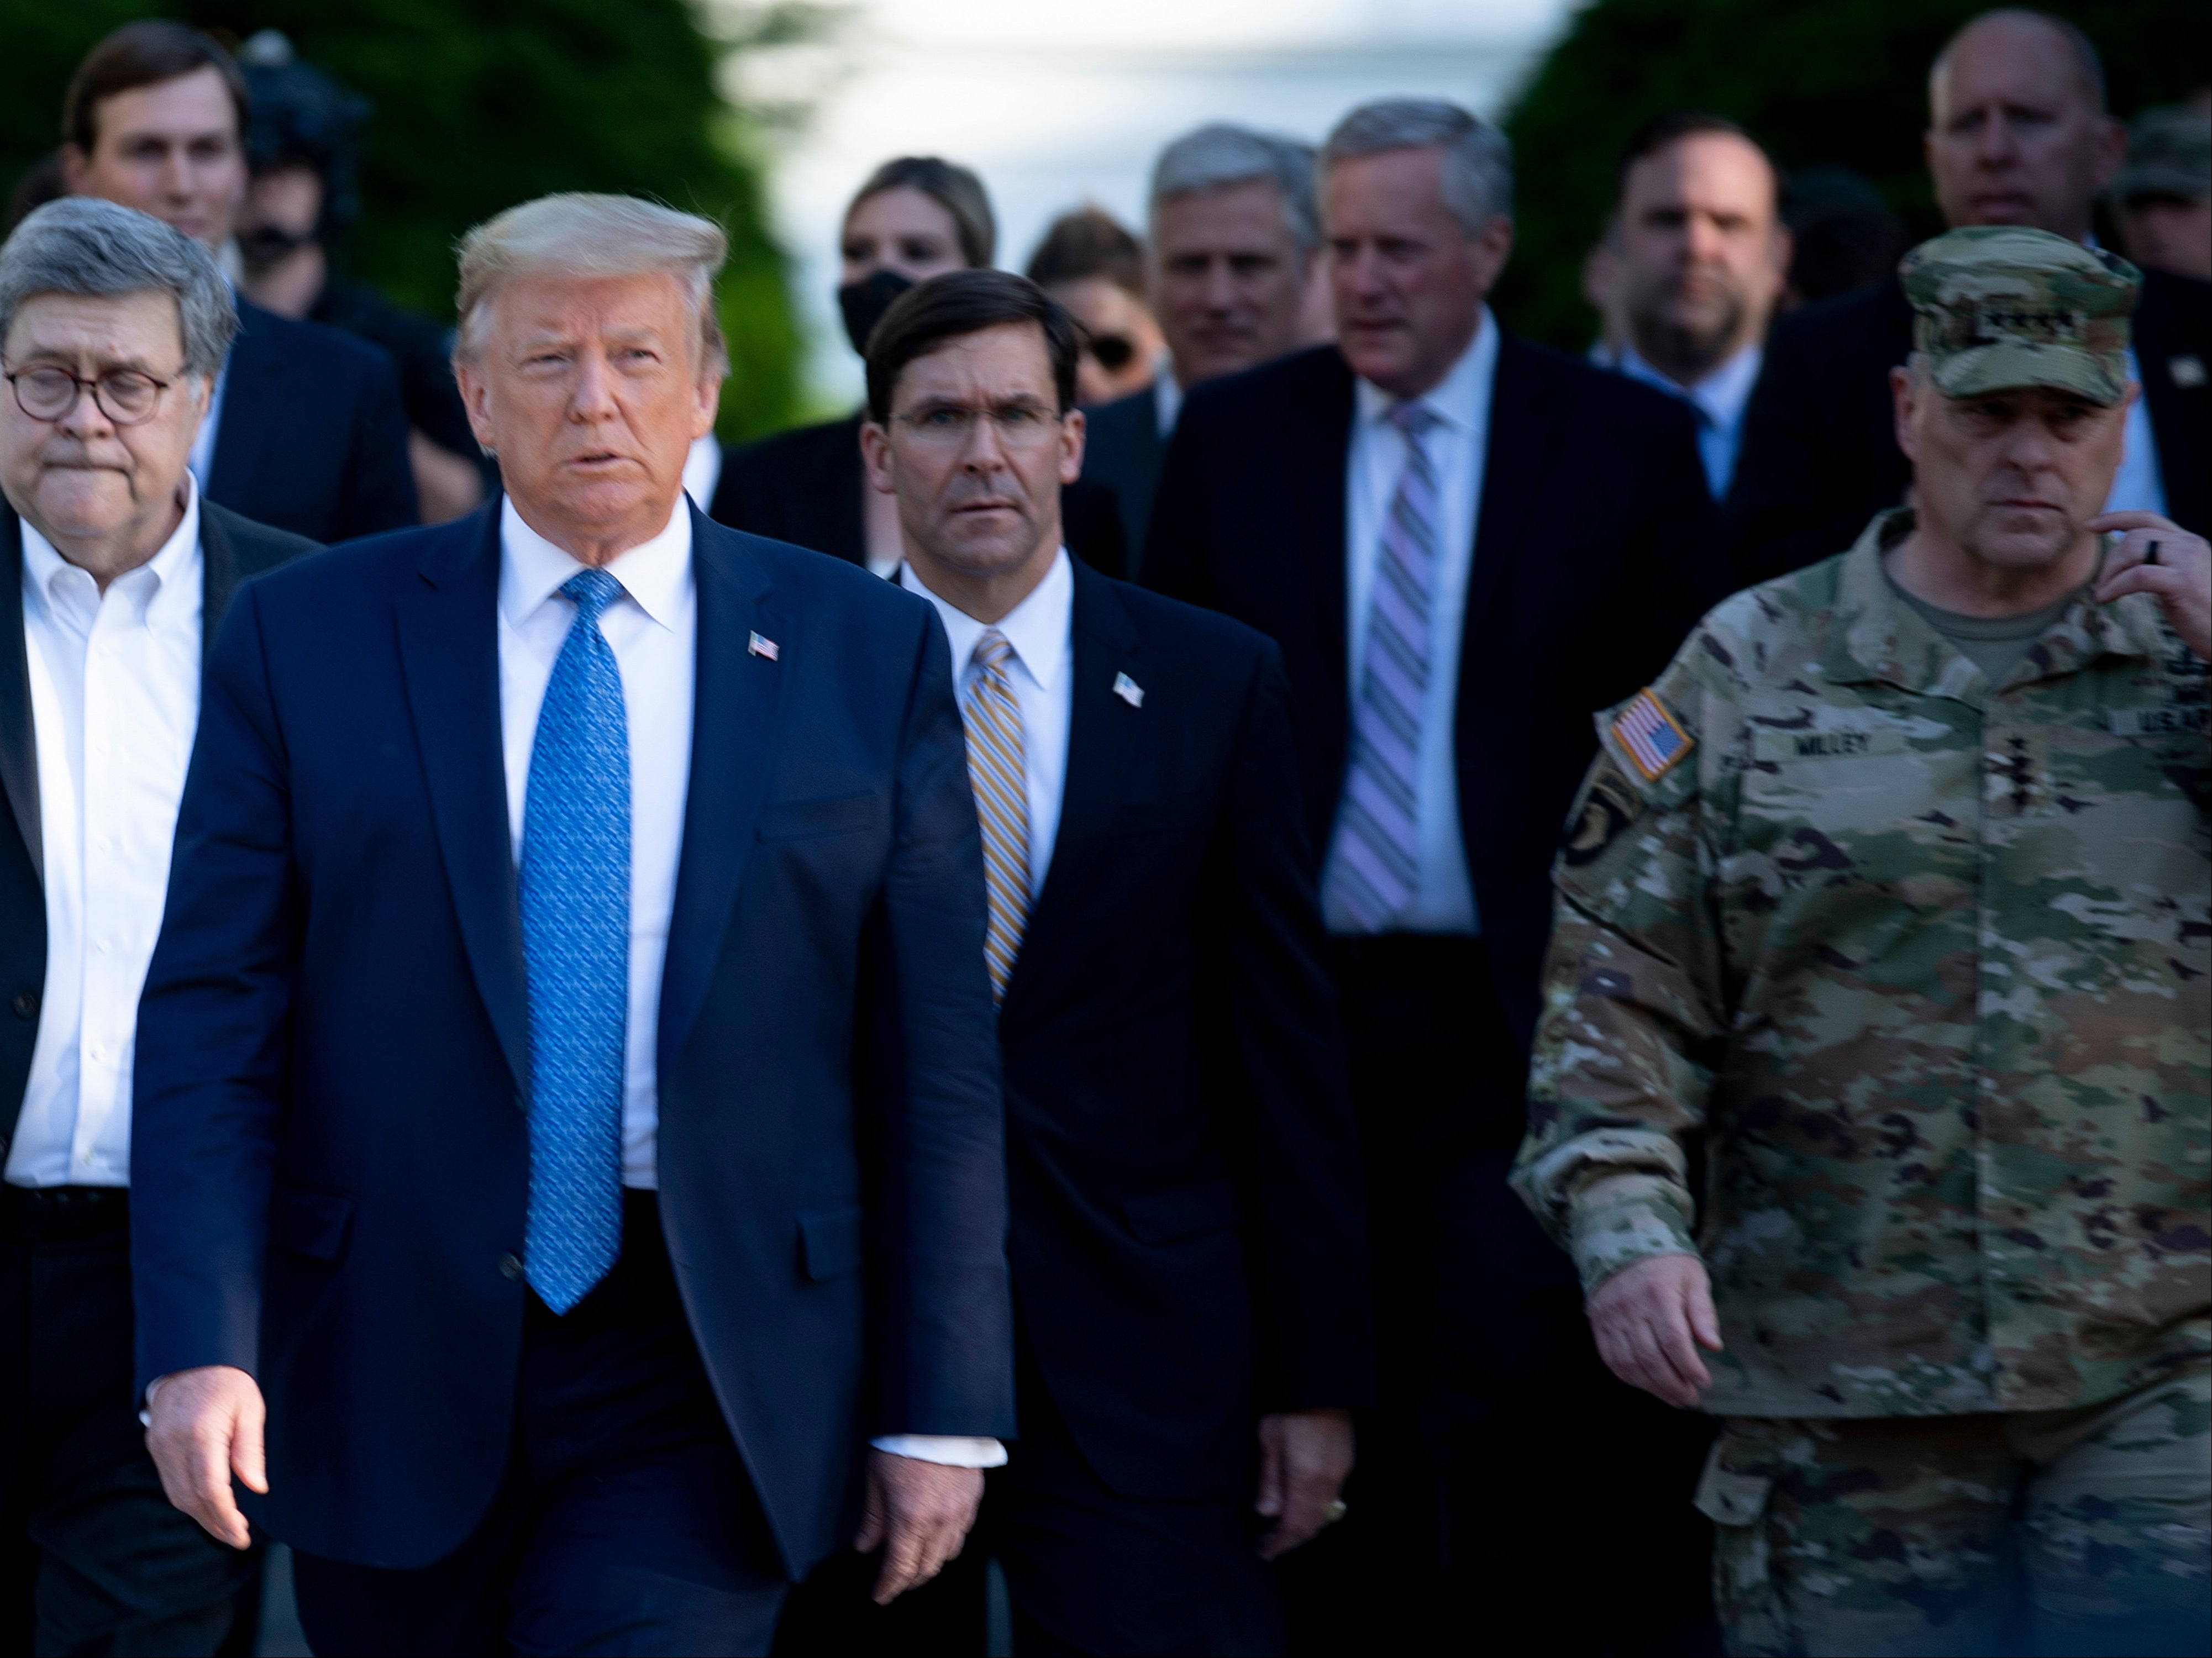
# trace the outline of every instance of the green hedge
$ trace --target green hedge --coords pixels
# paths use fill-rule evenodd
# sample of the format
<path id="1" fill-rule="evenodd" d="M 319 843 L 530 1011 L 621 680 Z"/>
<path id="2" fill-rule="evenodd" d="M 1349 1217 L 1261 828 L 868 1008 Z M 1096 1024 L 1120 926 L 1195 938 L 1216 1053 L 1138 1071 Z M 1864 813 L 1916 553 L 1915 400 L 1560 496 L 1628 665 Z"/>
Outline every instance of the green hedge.
<path id="1" fill-rule="evenodd" d="M 1595 335 L 1595 320 L 1580 295 L 1579 266 L 1610 208 L 1613 167 L 1620 148 L 1646 118 L 1673 108 L 1699 107 L 1733 118 L 1761 138 L 1785 169 L 1829 162 L 1855 167 L 1869 177 L 1917 232 L 1940 228 L 1920 157 L 1927 65 L 1945 39 L 1987 0 L 1597 0 L 1574 17 L 1565 38 L 1538 69 L 1506 123 L 1519 156 L 1518 249 L 1496 298 L 1510 325 L 1565 348 L 1580 349 Z M 2206 80 L 2212 58 L 2212 9 L 2199 0 L 2095 0 L 2048 8 L 2080 23 L 2105 56 L 2114 109 L 2122 114 L 2184 97 Z"/>
<path id="2" fill-rule="evenodd" d="M 351 268 L 404 303 L 438 316 L 451 317 L 453 240 L 472 223 L 522 199 L 565 188 L 636 192 L 714 216 L 730 229 L 733 251 L 721 302 L 734 365 L 720 422 L 726 436 L 739 437 L 776 428 L 794 414 L 799 346 L 786 292 L 784 261 L 767 230 L 760 169 L 745 155 L 746 124 L 714 91 L 715 49 L 700 33 L 684 0 L 252 0 L 162 5 L 122 0 L 0 0 L 0 38 L 10 43 L 0 69 L 0 183 L 10 188 L 22 169 L 58 142 L 61 94 L 83 52 L 116 24 L 143 15 L 179 15 L 234 43 L 265 27 L 283 30 L 303 57 L 331 71 L 374 101 L 362 169 L 362 219 L 351 240 Z"/>

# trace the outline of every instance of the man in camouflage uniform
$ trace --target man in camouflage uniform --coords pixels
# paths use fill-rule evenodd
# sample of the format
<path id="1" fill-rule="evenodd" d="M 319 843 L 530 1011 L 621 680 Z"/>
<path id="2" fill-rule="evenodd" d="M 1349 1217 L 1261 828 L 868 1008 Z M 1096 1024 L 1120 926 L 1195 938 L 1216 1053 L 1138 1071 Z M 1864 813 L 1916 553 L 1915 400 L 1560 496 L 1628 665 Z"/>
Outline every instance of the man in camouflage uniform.
<path id="1" fill-rule="evenodd" d="M 2042 231 L 1979 228 L 1940 236 L 1905 258 L 1918 350 L 1894 378 L 1899 440 L 1916 463 L 1915 510 L 1880 515 L 1848 553 L 1735 597 L 1710 615 L 1656 685 L 1599 720 L 1602 742 L 1556 870 L 1556 922 L 1516 1187 L 1579 1264 L 1600 1351 L 1624 1380 L 1724 1418 L 1697 1502 L 1719 1527 L 1715 1587 L 1735 1653 L 2203 1652 L 2212 1641 L 2207 1180 L 2212 941 L 2206 658 L 2212 653 L 2212 550 L 2161 518 L 2100 513 L 2121 449 L 2134 268 Z"/>

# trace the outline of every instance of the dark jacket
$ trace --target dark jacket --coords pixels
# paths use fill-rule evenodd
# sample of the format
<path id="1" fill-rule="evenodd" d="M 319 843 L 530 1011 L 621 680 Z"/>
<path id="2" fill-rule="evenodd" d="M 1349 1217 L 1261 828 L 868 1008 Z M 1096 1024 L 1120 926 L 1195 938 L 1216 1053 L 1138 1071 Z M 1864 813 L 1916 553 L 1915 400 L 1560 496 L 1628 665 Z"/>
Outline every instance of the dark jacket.
<path id="1" fill-rule="evenodd" d="M 529 1164 L 527 999 L 500 733 L 497 513 L 486 508 L 455 523 L 343 547 L 246 588 L 221 635 L 180 818 L 167 917 L 141 1007 L 136 1076 L 132 1239 L 140 1377 L 220 1363 L 255 1374 L 268 1400 L 269 1527 L 310 1553 L 353 1564 L 416 1569 L 450 1552 L 487 1512 L 510 1455 L 526 1292 L 520 1273 Z M 697 645 L 695 738 L 658 1035 L 659 1214 L 700 1353 L 792 1574 L 847 1541 L 861 1448 L 878 1431 L 1005 1436 L 1014 1428 L 1000 1096 L 983 938 L 981 853 L 941 626 L 915 597 L 810 552 L 722 529 L 693 514 Z"/>
<path id="2" fill-rule="evenodd" d="M 228 361 L 206 496 L 250 519 L 327 544 L 412 525 L 419 517 L 407 451 L 408 424 L 394 362 L 382 349 L 335 328 L 285 319 L 240 299 L 238 307 L 242 327 Z"/>
<path id="3" fill-rule="evenodd" d="M 1803 308 L 1777 324 L 1746 416 L 1744 440 L 1726 508 L 1735 586 L 1749 586 L 1803 568 L 1849 549 L 1876 512 L 1900 504 L 1911 479 L 1911 466 L 1897 446 L 1888 370 L 1904 363 L 1911 349 L 1913 315 L 1899 283 L 1894 280 Z M 2212 465 L 2212 393 L 2206 383 L 2212 356 L 2212 284 L 2163 272 L 2148 270 L 2135 322 L 2135 341 L 2169 515 L 2186 530 L 2206 534 L 2212 511 L 2207 495 L 2207 468 Z"/>
<path id="4" fill-rule="evenodd" d="M 1155 390 L 1150 388 L 1087 410 L 1086 443 L 1082 481 L 1113 490 L 1131 549 L 1141 551 L 1146 536 L 1166 444 L 1158 429 L 1158 404 Z M 1129 579 L 1139 579 L 1139 568 L 1131 568 Z"/>
<path id="5" fill-rule="evenodd" d="M 1063 801 L 1051 864 L 1009 983 L 1000 1024 L 1007 1114 L 1013 1279 L 1024 1331 L 1055 1404 L 1099 1478 L 1126 1496 L 1185 1499 L 1249 1497 L 1255 1412 L 1370 1404 L 1373 1361 L 1359 1156 L 1310 866 L 1285 681 L 1275 646 L 1238 624 L 1098 576 L 1075 566 L 1072 721 Z"/>
<path id="6" fill-rule="evenodd" d="M 9 505 L 0 501 L 0 786 L 9 810 L 0 829 L 0 1099 L 9 1102 L 0 1115 L 0 1161 L 7 1156 L 27 1081 L 46 977 L 47 946 L 39 774 L 22 611 L 22 550 L 21 520 Z M 212 641 L 241 580 L 319 548 L 308 540 L 255 523 L 203 499 L 198 519 L 203 564 L 203 639 Z"/>
<path id="7" fill-rule="evenodd" d="M 726 450 L 708 516 L 732 527 L 806 547 L 864 567 L 866 562 L 859 432 L 862 416 L 858 412 L 840 421 L 799 428 Z M 1098 486 L 1079 483 L 1062 490 L 1063 534 L 1073 555 L 1105 574 L 1119 576 L 1127 562 L 1127 539 L 1111 492 Z"/>
<path id="8" fill-rule="evenodd" d="M 1461 821 L 1471 879 L 1502 1010 L 1526 1046 L 1533 1029 L 1551 905 L 1548 872 L 1570 804 L 1595 747 L 1592 713 L 1626 698 L 1656 675 L 1724 585 L 1715 518 L 1685 406 L 1655 390 L 1508 335 L 1500 343 L 1462 640 L 1455 728 Z M 1191 391 L 1168 451 L 1143 565 L 1146 586 L 1226 612 L 1278 641 L 1289 673 L 1311 848 L 1325 856 L 1336 816 L 1350 737 L 1345 530 L 1346 458 L 1354 406 L 1353 375 L 1335 347 L 1321 347 Z"/>

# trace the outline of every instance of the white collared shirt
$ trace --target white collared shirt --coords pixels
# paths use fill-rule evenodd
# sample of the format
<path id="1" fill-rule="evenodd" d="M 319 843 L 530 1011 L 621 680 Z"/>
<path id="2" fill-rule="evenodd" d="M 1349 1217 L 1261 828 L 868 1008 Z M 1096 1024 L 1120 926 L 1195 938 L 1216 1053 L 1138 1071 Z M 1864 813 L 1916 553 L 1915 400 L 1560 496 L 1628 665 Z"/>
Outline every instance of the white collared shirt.
<path id="1" fill-rule="evenodd" d="M 1464 616 L 1485 470 L 1500 333 L 1486 306 L 1470 345 L 1437 385 L 1417 399 L 1437 416 L 1423 443 L 1437 480 L 1437 563 L 1431 592 L 1428 690 L 1418 759 L 1416 823 L 1419 872 L 1415 891 L 1393 930 L 1468 935 L 1480 931 L 1460 822 L 1455 727 Z M 1382 531 L 1408 456 L 1407 441 L 1389 417 L 1399 399 L 1362 379 L 1355 381 L 1355 415 L 1346 463 L 1346 587 L 1350 700 L 1358 706 Z M 1364 930 L 1340 904 L 1327 900 L 1334 884 L 1324 879 L 1325 920 L 1333 932 L 1351 933 Z M 1491 556 L 1512 556 L 1511 550 L 1498 549 Z"/>
<path id="2" fill-rule="evenodd" d="M 1692 385 L 1686 386 L 1670 379 L 1644 359 L 1632 343 L 1623 346 L 1616 367 L 1623 374 L 1686 402 L 1696 414 L 1698 451 L 1711 495 L 1717 502 L 1727 494 L 1741 446 L 1745 411 L 1763 365 L 1763 348 L 1756 343 L 1743 348 Z"/>
<path id="3" fill-rule="evenodd" d="M 1183 390 L 1176 377 L 1170 355 L 1164 351 L 1156 363 L 1152 390 L 1157 431 L 1163 443 L 1171 437 L 1178 419 L 1184 396 Z"/>
<path id="4" fill-rule="evenodd" d="M 631 776 L 630 932 L 623 1143 L 623 1184 L 634 1188 L 657 1188 L 657 1039 L 661 984 L 682 839 L 691 750 L 696 666 L 696 610 L 689 507 L 680 495 L 666 526 L 649 540 L 621 554 L 605 567 L 624 591 L 600 616 L 600 629 L 615 656 L 623 683 Z M 539 711 L 577 608 L 558 588 L 586 567 L 530 528 L 509 495 L 501 506 L 501 559 L 497 603 L 503 750 L 512 849 L 520 865 L 527 789 Z"/>
<path id="5" fill-rule="evenodd" d="M 128 1186 L 136 1017 L 141 989 L 162 918 L 175 823 L 199 712 L 204 569 L 197 488 L 187 474 L 181 522 L 149 562 L 113 580 L 103 593 L 89 573 L 66 561 L 27 519 L 21 527 L 23 628 L 37 758 L 47 948 L 39 1029 L 5 1179 L 15 1186 Z"/>
<path id="6" fill-rule="evenodd" d="M 207 406 L 188 453 L 188 471 L 203 489 L 208 483 L 217 441 L 228 376 L 228 357 L 214 376 Z"/>
<path id="7" fill-rule="evenodd" d="M 1023 723 L 1023 744 L 1030 835 L 1030 881 L 1032 900 L 1042 892 L 1054 846 L 1063 799 L 1072 718 L 1073 655 L 1072 629 L 1073 582 L 1070 556 L 1063 546 L 1035 589 L 994 625 L 976 620 L 926 587 L 909 562 L 902 567 L 897 578 L 906 589 L 927 598 L 936 607 L 947 635 L 962 708 L 976 671 L 975 648 L 988 629 L 994 626 L 1010 644 L 1014 657 L 1008 671 Z"/>

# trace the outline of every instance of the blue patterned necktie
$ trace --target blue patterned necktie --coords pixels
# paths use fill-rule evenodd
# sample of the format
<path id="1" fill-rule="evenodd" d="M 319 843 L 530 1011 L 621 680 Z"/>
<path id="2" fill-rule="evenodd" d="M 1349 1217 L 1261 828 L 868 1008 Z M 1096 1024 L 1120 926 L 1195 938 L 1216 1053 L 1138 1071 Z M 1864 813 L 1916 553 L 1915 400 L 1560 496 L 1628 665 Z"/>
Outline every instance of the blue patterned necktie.
<path id="1" fill-rule="evenodd" d="M 576 614 L 550 677 L 536 729 L 525 808 L 520 896 L 532 1040 L 531 1165 L 525 1252 L 527 1282 L 550 1309 L 564 1314 L 577 1303 L 614 1264 L 621 1246 L 621 1171 L 630 903 L 630 779 L 622 675 L 598 621 L 622 590 L 615 577 L 596 568 L 575 574 L 559 590 L 576 604 Z"/>
<path id="2" fill-rule="evenodd" d="M 1326 878 L 1329 897 L 1365 932 L 1382 932 L 1400 914 L 1414 894 L 1419 878 L 1417 812 L 1419 747 L 1430 677 L 1431 610 L 1437 554 L 1437 481 L 1422 440 L 1438 417 L 1423 404 L 1401 401 L 1388 416 L 1404 436 L 1407 458 L 1380 536 L 1359 694 L 1354 707 L 1351 751 L 1334 847 Z"/>

